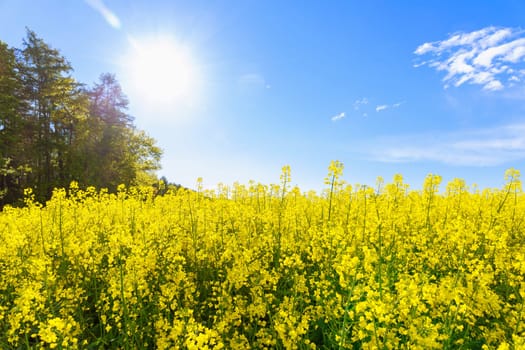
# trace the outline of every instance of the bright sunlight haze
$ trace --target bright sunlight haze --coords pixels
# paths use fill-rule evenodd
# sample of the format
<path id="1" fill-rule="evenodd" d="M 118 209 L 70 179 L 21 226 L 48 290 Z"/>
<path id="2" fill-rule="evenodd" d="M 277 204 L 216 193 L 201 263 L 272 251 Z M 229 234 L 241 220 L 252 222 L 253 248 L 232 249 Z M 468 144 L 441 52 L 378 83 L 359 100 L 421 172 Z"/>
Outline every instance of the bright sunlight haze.
<path id="1" fill-rule="evenodd" d="M 141 98 L 147 99 L 148 103 L 166 105 L 174 107 L 181 104 L 189 104 L 194 103 L 198 96 L 200 88 L 199 84 L 200 72 L 189 48 L 183 44 L 168 36 L 157 36 L 152 38 L 136 39 L 129 37 L 130 48 L 128 53 L 124 58 L 126 70 L 131 82 L 131 86 Z"/>

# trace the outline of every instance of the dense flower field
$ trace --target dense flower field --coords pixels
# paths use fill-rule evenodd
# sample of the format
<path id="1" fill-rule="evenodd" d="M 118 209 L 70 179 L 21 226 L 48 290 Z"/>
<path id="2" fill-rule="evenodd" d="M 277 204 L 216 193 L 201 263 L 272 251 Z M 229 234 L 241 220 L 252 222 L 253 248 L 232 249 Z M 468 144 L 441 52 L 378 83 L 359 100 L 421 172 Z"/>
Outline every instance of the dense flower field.
<path id="1" fill-rule="evenodd" d="M 411 190 L 399 175 L 386 185 L 379 179 L 376 188 L 348 185 L 341 180 L 342 164 L 331 163 L 324 193 L 304 192 L 290 186 L 290 169 L 285 167 L 278 185 L 255 184 L 220 186 L 215 190 L 179 191 L 156 197 L 152 189 L 122 188 L 115 195 L 89 188 L 81 191 L 74 182 L 68 190 L 58 190 L 44 207 L 32 201 L 28 190 L 25 208 L 4 208 L 0 220 L 0 348 L 174 349 L 275 349 L 519 349 L 525 347 L 525 198 L 516 170 L 508 170 L 502 189 L 470 190 L 462 180 L 455 180 L 439 190 L 440 178 L 429 174 L 421 190 Z"/>

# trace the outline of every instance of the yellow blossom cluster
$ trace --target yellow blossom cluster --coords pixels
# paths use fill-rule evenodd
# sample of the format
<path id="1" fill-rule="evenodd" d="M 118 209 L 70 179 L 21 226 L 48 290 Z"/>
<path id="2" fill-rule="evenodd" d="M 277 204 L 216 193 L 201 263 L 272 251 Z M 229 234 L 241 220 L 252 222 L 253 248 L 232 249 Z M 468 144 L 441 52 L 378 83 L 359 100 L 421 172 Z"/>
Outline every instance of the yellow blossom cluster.
<path id="1" fill-rule="evenodd" d="M 82 189 L 74 182 L 69 189 L 56 189 L 51 200 L 43 205 L 35 203 L 29 190 L 23 208 L 6 207 L 0 214 L 0 348 L 111 349 L 433 349 L 520 349 L 525 347 L 525 198 L 517 170 L 508 170 L 502 189 L 471 189 L 461 180 L 454 180 L 440 190 L 441 177 L 429 174 L 421 190 L 412 190 L 398 174 L 387 185 L 379 178 L 376 188 L 349 184 L 341 179 L 343 164 L 331 163 L 324 193 L 302 192 L 291 184 L 290 167 L 283 168 L 280 184 L 266 185 L 253 182 L 204 190 L 200 184 L 195 191 L 179 189 L 157 197 L 153 188 L 121 188 L 114 194 L 92 188 Z"/>

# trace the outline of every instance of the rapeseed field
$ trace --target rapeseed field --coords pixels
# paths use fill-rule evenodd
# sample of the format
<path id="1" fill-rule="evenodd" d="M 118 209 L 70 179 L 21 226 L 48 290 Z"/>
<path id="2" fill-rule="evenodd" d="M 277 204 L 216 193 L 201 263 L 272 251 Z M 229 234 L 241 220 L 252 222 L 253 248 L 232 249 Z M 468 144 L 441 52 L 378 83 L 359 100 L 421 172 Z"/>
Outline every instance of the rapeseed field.
<path id="1" fill-rule="evenodd" d="M 28 189 L 25 208 L 5 207 L 0 216 L 0 349 L 379 349 L 525 349 L 525 198 L 517 170 L 507 171 L 502 189 L 471 189 L 461 180 L 455 180 L 440 188 L 441 177 L 429 174 L 421 190 L 412 190 L 398 174 L 389 184 L 379 179 L 376 187 L 349 185 L 342 180 L 343 164 L 334 161 L 330 166 L 324 193 L 306 192 L 291 186 L 290 167 L 284 167 L 279 184 L 220 185 L 214 190 L 177 190 L 158 197 L 153 188 L 120 188 L 116 194 L 93 188 L 81 189 L 74 183 L 67 189 L 57 189 L 45 206 L 36 203 Z"/>

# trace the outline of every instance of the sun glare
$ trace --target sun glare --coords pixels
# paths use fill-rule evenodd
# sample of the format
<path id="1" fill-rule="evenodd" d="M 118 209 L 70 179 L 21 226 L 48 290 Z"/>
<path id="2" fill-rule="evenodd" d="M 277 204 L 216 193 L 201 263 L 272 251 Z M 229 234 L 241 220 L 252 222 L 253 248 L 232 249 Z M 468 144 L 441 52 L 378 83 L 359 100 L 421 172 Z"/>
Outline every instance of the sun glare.
<path id="1" fill-rule="evenodd" d="M 155 104 L 168 105 L 193 104 L 198 95 L 200 82 L 200 72 L 189 48 L 169 37 L 156 37 L 158 38 L 137 40 L 130 38 L 131 49 L 126 61 L 128 72 L 132 87 L 141 98 Z"/>

